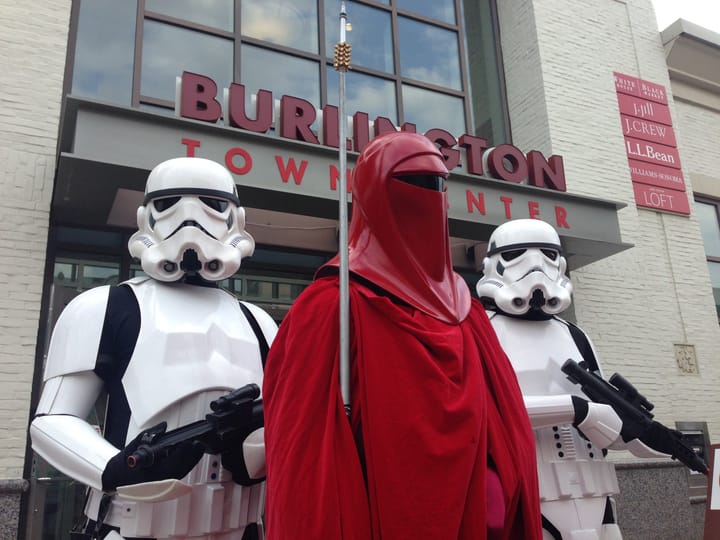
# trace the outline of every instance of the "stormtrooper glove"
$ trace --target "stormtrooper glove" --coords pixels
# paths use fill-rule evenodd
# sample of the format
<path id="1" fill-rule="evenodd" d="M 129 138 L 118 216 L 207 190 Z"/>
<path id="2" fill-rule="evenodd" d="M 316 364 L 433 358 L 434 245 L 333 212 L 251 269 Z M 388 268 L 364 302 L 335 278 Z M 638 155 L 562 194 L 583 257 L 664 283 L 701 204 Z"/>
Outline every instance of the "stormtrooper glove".
<path id="1" fill-rule="evenodd" d="M 120 486 L 163 480 L 171 478 L 180 479 L 189 473 L 198 462 L 204 453 L 204 447 L 197 442 L 189 441 L 178 445 L 169 450 L 166 454 L 155 459 L 152 465 L 131 467 L 128 463 L 128 459 L 142 443 L 152 437 L 165 433 L 167 426 L 166 422 L 162 422 L 142 432 L 117 454 L 109 460 L 102 474 L 102 480 L 103 490 L 107 492 L 113 491 Z"/>

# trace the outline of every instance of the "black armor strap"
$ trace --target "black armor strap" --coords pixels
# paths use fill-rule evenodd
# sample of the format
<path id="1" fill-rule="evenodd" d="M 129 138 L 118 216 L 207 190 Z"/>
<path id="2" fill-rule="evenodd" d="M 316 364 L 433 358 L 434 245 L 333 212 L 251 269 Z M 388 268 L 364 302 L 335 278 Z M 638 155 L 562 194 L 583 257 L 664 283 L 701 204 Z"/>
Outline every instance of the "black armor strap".
<path id="1" fill-rule="evenodd" d="M 545 515 L 541 515 L 542 521 L 542 528 L 550 534 L 554 540 L 563 540 L 560 531 L 547 519 Z"/>
<path id="2" fill-rule="evenodd" d="M 269 346 L 257 320 L 248 307 L 241 302 L 239 304 L 257 338 L 259 347 L 263 369 L 264 369 L 269 350 Z"/>
<path id="3" fill-rule="evenodd" d="M 587 336 L 584 331 L 574 324 L 568 321 L 555 317 L 555 319 L 566 324 L 575 343 L 582 356 L 582 358 L 586 363 L 590 371 L 595 372 L 599 370 L 599 365 Z"/>

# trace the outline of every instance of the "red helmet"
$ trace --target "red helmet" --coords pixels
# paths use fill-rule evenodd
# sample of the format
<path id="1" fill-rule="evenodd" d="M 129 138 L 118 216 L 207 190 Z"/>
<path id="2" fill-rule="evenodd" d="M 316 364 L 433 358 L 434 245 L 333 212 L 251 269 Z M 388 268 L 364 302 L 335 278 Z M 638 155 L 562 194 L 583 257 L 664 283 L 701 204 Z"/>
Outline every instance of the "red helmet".
<path id="1" fill-rule="evenodd" d="M 395 132 L 378 136 L 369 143 L 359 157 L 353 173 L 352 193 L 353 197 L 352 212 L 348 238 L 350 272 L 365 279 L 410 305 L 438 319 L 448 322 L 460 322 L 467 316 L 471 303 L 469 290 L 463 279 L 453 271 L 450 252 L 447 213 L 448 204 L 444 181 L 448 174 L 442 155 L 434 144 L 423 135 L 404 132 Z M 328 274 L 327 267 L 338 267 L 337 256 L 320 270 L 318 275 Z"/>

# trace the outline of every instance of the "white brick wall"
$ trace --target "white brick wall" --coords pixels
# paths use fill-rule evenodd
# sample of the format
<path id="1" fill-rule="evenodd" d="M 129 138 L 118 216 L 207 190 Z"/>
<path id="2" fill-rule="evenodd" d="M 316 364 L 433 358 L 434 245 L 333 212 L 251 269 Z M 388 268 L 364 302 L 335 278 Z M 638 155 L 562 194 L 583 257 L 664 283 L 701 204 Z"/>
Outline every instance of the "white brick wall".
<path id="1" fill-rule="evenodd" d="M 536 148 L 564 156 L 568 192 L 627 203 L 619 213 L 622 239 L 636 247 L 573 272 L 576 320 L 592 337 L 606 372 L 620 371 L 656 404 L 657 419 L 673 427 L 675 421 L 708 421 L 712 441 L 720 440 L 720 368 L 716 361 L 720 338 L 703 247 L 696 219 L 636 208 L 626 158 L 613 79 L 613 70 L 670 87 L 663 49 L 649 0 L 573 0 L 572 7 L 564 0 L 504 0 L 498 3 L 514 144 L 524 149 Z M 716 122 L 712 136 L 708 131 L 709 115 L 688 105 L 670 103 L 689 194 L 689 164 L 705 175 L 717 175 L 716 143 L 720 138 L 720 122 Z M 682 374 L 674 357 L 674 344 L 695 345 L 700 375 Z M 707 161 L 696 161 L 695 153 L 702 152 Z"/>
<path id="2" fill-rule="evenodd" d="M 0 440 L 0 479 L 21 479 L 25 455 L 27 427 L 38 328 L 57 137 L 70 10 L 70 2 L 59 0 L 45 0 L 41 2 L 17 2 L 13 0 L 0 0 L 0 71 L 2 78 L 0 97 L 0 421 L 4 432 Z"/>

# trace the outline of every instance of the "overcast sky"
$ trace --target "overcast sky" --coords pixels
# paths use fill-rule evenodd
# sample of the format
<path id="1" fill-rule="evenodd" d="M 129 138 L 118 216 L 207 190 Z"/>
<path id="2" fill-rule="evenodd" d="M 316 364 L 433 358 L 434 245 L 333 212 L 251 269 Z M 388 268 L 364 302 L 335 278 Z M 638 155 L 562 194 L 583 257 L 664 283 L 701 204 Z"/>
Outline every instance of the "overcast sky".
<path id="1" fill-rule="evenodd" d="M 699 25 L 715 32 L 720 33 L 720 0 L 652 0 L 656 14 L 659 30 L 664 30 L 676 20 L 680 18 Z"/>

